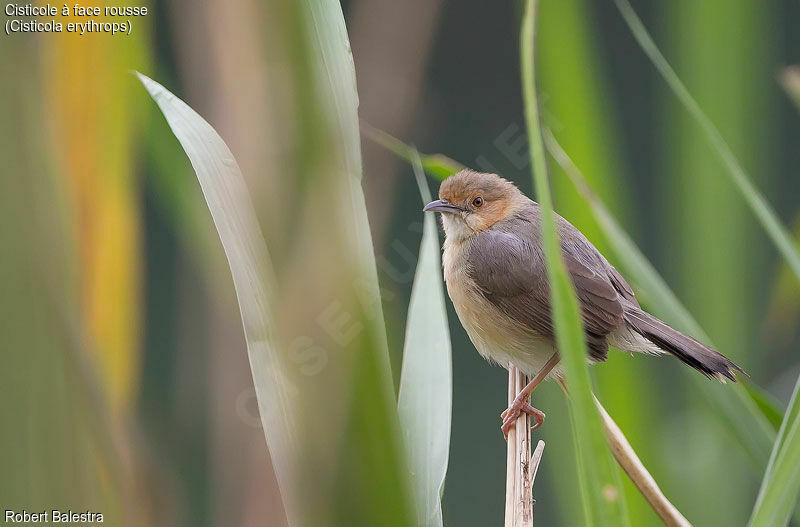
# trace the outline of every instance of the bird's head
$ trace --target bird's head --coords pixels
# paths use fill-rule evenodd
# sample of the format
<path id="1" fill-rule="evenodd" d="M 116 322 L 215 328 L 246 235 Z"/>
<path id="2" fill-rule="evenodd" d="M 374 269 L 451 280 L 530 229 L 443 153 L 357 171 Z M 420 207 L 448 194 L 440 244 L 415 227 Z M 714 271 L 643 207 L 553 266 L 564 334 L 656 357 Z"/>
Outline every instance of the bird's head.
<path id="1" fill-rule="evenodd" d="M 441 185 L 439 191 L 439 199 L 426 205 L 423 210 L 427 212 L 442 212 L 442 222 L 448 239 L 458 240 L 467 238 L 490 227 L 517 211 L 528 200 L 514 184 L 494 174 L 480 173 L 465 169 L 446 179 Z"/>

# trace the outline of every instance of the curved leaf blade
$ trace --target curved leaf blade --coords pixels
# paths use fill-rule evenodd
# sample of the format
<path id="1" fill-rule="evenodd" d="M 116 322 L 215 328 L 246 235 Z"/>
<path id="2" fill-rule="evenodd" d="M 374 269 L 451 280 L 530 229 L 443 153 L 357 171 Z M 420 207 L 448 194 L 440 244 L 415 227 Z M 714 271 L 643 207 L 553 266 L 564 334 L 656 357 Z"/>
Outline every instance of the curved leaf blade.
<path id="1" fill-rule="evenodd" d="M 137 76 L 158 106 L 191 161 L 221 240 L 230 267 L 243 324 L 262 424 L 290 525 L 298 524 L 300 516 L 289 493 L 291 482 L 290 462 L 296 458 L 296 424 L 289 402 L 291 396 L 275 344 L 271 310 L 272 271 L 268 253 L 242 173 L 233 155 L 225 143 L 209 123 L 182 101 L 157 82 L 138 72 Z"/>
<path id="2" fill-rule="evenodd" d="M 702 109 L 677 75 L 658 48 L 642 22 L 633 9 L 628 0 L 614 0 L 617 7 L 638 43 L 691 116 L 697 123 L 730 175 L 731 179 L 750 208 L 795 275 L 800 281 L 800 253 L 788 230 L 781 222 L 770 204 L 752 182 L 751 178 L 742 166 L 719 131 Z"/>
<path id="3" fill-rule="evenodd" d="M 425 214 L 422 242 L 409 307 L 399 392 L 398 411 L 409 462 L 410 477 L 415 495 L 417 524 L 421 526 L 443 526 L 441 499 L 448 465 L 452 411 L 452 367 L 451 346 L 441 270 L 441 261 L 437 226 L 434 214 Z M 423 204 L 432 200 L 418 155 L 413 151 L 411 157 Z"/>
<path id="4" fill-rule="evenodd" d="M 800 463 L 800 376 L 797 381 L 788 407 L 780 427 L 749 523 L 751 527 L 762 526 L 786 525 L 793 511 L 797 506 L 798 496 L 800 496 L 800 473 L 797 469 Z M 795 518 L 798 515 L 795 509 Z"/>

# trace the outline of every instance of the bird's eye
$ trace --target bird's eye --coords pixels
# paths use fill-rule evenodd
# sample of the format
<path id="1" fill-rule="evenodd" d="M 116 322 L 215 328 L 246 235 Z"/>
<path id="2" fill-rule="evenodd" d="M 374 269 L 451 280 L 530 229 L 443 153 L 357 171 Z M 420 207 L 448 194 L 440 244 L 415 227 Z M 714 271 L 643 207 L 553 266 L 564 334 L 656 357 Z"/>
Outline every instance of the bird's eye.
<path id="1" fill-rule="evenodd" d="M 480 207 L 483 205 L 484 201 L 482 197 L 476 197 L 472 202 L 472 204 L 476 207 Z"/>

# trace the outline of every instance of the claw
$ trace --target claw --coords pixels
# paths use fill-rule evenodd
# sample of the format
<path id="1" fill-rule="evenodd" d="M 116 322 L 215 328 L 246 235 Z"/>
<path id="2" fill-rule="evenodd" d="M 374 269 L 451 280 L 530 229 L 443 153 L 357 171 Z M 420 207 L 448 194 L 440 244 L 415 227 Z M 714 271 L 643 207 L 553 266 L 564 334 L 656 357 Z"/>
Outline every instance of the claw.
<path id="1" fill-rule="evenodd" d="M 508 438 L 508 434 L 522 413 L 529 415 L 533 419 L 534 423 L 530 430 L 536 430 L 542 425 L 546 416 L 543 412 L 533 407 L 526 400 L 515 400 L 505 411 L 500 414 L 503 421 L 501 428 L 506 439 Z"/>

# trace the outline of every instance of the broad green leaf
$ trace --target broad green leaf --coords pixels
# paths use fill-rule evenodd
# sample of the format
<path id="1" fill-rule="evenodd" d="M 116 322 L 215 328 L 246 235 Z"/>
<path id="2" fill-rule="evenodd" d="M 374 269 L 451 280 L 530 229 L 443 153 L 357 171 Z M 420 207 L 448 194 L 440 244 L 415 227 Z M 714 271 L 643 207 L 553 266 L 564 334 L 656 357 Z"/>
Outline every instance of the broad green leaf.
<path id="1" fill-rule="evenodd" d="M 286 385 L 286 378 L 275 344 L 271 309 L 272 301 L 272 272 L 269 257 L 242 174 L 233 155 L 219 135 L 206 121 L 187 105 L 162 86 L 144 75 L 137 73 L 139 78 L 164 115 L 173 132 L 185 150 L 195 171 L 225 251 L 237 294 L 262 423 L 275 471 L 281 490 L 290 524 L 296 524 L 301 516 L 290 496 L 291 461 L 298 459 L 295 449 L 297 445 L 296 420 L 290 404 L 291 395 Z"/>
<path id="2" fill-rule="evenodd" d="M 629 525 L 629 521 L 622 491 L 619 470 L 608 449 L 599 415 L 594 403 L 586 356 L 587 350 L 576 295 L 562 260 L 548 180 L 544 146 L 541 133 L 534 63 L 534 33 L 536 17 L 535 0 L 527 0 L 521 34 L 521 63 L 525 112 L 532 163 L 533 178 L 541 211 L 543 244 L 551 291 L 552 315 L 560 357 L 563 364 L 570 393 L 570 410 L 586 525 Z"/>
<path id="3" fill-rule="evenodd" d="M 242 177 L 229 151 L 201 118 L 195 129 L 177 133 L 188 121 L 181 112 L 172 120 L 165 108 L 177 103 L 171 94 L 156 98 L 190 157 L 208 153 L 202 149 L 217 145 L 220 150 L 193 162 L 205 194 L 229 260 L 242 314 L 263 426 L 290 525 L 409 525 L 413 518 L 402 449 L 373 250 L 361 181 L 361 164 L 354 68 L 340 4 L 332 0 L 293 2 L 280 15 L 288 29 L 285 43 L 294 53 L 288 73 L 300 104 L 294 109 L 291 140 L 296 147 L 280 172 L 294 176 L 296 194 L 291 195 L 294 243 L 280 270 L 280 312 L 269 311 L 274 301 L 267 253 Z M 206 163 L 217 171 L 213 175 L 203 174 Z M 218 172 L 230 178 L 215 181 Z M 274 335 L 279 329 L 281 348 Z"/>
<path id="4" fill-rule="evenodd" d="M 340 358 L 327 367 L 341 368 L 340 381 L 352 384 L 349 402 L 349 425 L 341 439 L 338 455 L 339 473 L 333 475 L 328 488 L 320 488 L 319 495 L 322 520 L 329 510 L 338 515 L 337 523 L 344 525 L 370 525 L 402 526 L 412 523 L 411 490 L 407 481 L 397 409 L 375 259 L 362 184 L 362 172 L 355 68 L 341 4 L 335 0 L 304 0 L 291 4 L 298 12 L 307 35 L 298 45 L 307 52 L 310 69 L 307 78 L 299 78 L 297 83 L 305 113 L 302 128 L 311 139 L 307 154 L 318 157 L 318 163 L 310 166 L 316 175 L 298 174 L 313 182 L 315 188 L 307 190 L 312 199 L 320 199 L 319 206 L 330 207 L 327 215 L 318 213 L 320 209 L 307 211 L 307 221 L 331 236 L 326 239 L 313 238 L 314 243 L 335 251 L 342 260 L 328 266 L 328 272 L 336 268 L 346 277 L 335 297 L 354 311 L 356 321 L 363 329 L 353 341 L 338 346 Z M 343 392 L 322 392 L 316 387 L 313 393 L 343 400 Z M 318 105 L 318 114 L 308 114 L 314 102 Z M 323 456 L 313 461 L 322 464 L 330 461 Z M 348 385 L 333 384 L 334 391 L 343 389 Z M 331 433 L 315 425 L 316 433 Z M 317 484 L 317 476 L 309 484 Z"/>
<path id="5" fill-rule="evenodd" d="M 616 5 L 637 41 L 677 97 L 701 129 L 728 172 L 733 182 L 752 211 L 796 276 L 800 281 L 800 253 L 789 232 L 779 219 L 771 206 L 752 182 L 750 177 L 740 163 L 716 127 L 704 112 L 674 71 L 654 42 L 641 21 L 627 0 L 614 0 Z"/>
<path id="6" fill-rule="evenodd" d="M 786 525 L 796 506 L 800 492 L 800 435 L 800 379 L 798 378 L 790 402 L 779 430 L 751 517 L 749 525 L 753 527 Z M 795 517 L 799 516 L 795 511 Z"/>
<path id="7" fill-rule="evenodd" d="M 415 497 L 417 526 L 439 526 L 443 525 L 441 502 L 448 462 L 452 411 L 452 377 L 451 348 L 442 277 L 440 251 L 436 220 L 434 214 L 425 214 L 423 234 L 407 319 L 406 332 L 399 392 L 398 411 L 407 453 L 411 480 Z M 432 199 L 419 158 L 414 151 L 411 158 L 423 205 Z"/>

